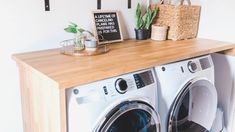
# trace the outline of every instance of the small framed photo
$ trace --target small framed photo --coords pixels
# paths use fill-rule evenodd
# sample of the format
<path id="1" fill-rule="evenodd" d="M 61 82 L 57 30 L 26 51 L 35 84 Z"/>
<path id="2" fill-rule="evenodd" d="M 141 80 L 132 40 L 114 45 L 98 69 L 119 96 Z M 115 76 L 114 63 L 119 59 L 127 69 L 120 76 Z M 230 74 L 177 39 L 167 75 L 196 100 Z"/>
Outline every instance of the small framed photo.
<path id="1" fill-rule="evenodd" d="M 106 10 L 104 11 L 100 10 L 98 11 L 94 11 L 92 12 L 93 16 L 93 23 L 95 31 L 95 35 L 98 36 L 98 43 L 101 44 L 116 42 L 124 41 L 123 40 L 123 38 L 120 24 L 119 19 L 118 11 Z"/>

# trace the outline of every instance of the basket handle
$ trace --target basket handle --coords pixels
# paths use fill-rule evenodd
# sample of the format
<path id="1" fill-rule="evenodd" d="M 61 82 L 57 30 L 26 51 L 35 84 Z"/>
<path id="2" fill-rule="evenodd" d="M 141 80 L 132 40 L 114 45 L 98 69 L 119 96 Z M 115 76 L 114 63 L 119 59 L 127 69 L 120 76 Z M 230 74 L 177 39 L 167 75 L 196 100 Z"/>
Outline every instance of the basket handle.
<path id="1" fill-rule="evenodd" d="M 171 1 L 173 0 L 160 0 L 160 4 L 171 4 Z M 180 5 L 183 5 L 185 0 L 180 0 Z M 190 6 L 191 4 L 191 0 L 187 0 L 188 5 Z"/>
<path id="2" fill-rule="evenodd" d="M 158 4 L 164 4 L 164 0 L 160 0 L 160 3 Z"/>
<path id="3" fill-rule="evenodd" d="M 160 4 L 171 4 L 171 0 L 160 0 Z"/>
<path id="4" fill-rule="evenodd" d="M 180 5 L 183 5 L 185 0 L 181 0 L 180 3 Z M 191 5 L 191 1 L 189 0 L 187 0 L 188 5 L 190 6 Z"/>
<path id="5" fill-rule="evenodd" d="M 161 0 L 160 3 L 161 4 L 165 4 L 170 5 L 171 4 L 171 0 Z"/>

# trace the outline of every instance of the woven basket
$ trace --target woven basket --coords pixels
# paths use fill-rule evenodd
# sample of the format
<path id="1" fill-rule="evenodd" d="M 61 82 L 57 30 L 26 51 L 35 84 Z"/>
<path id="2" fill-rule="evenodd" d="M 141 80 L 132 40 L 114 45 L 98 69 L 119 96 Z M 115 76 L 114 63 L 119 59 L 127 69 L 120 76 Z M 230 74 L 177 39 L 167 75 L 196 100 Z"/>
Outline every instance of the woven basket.
<path id="1" fill-rule="evenodd" d="M 157 16 L 154 24 L 164 26 L 169 26 L 168 37 L 168 39 L 177 40 L 187 39 L 194 38 L 197 36 L 198 30 L 199 21 L 200 17 L 200 13 L 201 7 L 199 6 L 192 6 L 190 0 L 187 0 L 188 4 L 189 5 L 183 5 L 184 1 L 185 0 L 181 0 L 180 5 L 172 5 L 169 3 L 167 3 L 153 4 L 150 6 L 153 8 L 157 7 L 159 12 L 158 11 L 158 16 Z"/>
<path id="2" fill-rule="evenodd" d="M 152 25 L 151 30 L 151 39 L 154 40 L 161 41 L 166 40 L 166 38 L 168 26 L 162 26 Z"/>

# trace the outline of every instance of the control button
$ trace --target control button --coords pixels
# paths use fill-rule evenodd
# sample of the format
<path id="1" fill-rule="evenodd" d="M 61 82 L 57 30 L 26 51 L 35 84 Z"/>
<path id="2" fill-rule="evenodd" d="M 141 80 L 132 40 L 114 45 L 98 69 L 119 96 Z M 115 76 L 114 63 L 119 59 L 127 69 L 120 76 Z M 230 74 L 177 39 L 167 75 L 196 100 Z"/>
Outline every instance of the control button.
<path id="1" fill-rule="evenodd" d="M 108 95 L 108 91 L 106 86 L 103 86 L 103 88 L 105 95 Z"/>
<path id="2" fill-rule="evenodd" d="M 188 64 L 188 68 L 191 73 L 195 73 L 197 69 L 197 64 L 195 62 L 189 61 Z"/>
<path id="3" fill-rule="evenodd" d="M 181 70 L 183 74 L 184 72 L 184 70 L 182 66 L 181 65 Z"/>
<path id="4" fill-rule="evenodd" d="M 122 94 L 125 94 L 123 93 L 127 92 L 127 90 L 128 86 L 126 80 L 125 80 L 121 78 L 120 78 L 118 79 L 117 79 L 115 83 L 115 87 L 117 91 L 118 92 Z"/>
<path id="5" fill-rule="evenodd" d="M 77 95 L 79 92 L 79 90 L 78 89 L 74 89 L 73 92 L 73 93 Z"/>

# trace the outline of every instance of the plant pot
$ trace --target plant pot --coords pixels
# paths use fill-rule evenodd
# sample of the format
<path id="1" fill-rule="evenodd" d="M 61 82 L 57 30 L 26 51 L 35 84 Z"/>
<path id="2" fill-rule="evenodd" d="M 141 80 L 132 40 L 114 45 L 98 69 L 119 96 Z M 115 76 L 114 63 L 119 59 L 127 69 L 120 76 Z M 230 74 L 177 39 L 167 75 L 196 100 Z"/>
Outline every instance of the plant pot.
<path id="1" fill-rule="evenodd" d="M 169 26 L 162 26 L 152 25 L 151 38 L 153 40 L 161 41 L 166 40 L 167 33 L 168 27 Z"/>
<path id="2" fill-rule="evenodd" d="M 144 40 L 148 39 L 150 35 L 149 36 L 150 30 L 148 29 L 137 29 L 139 30 L 135 29 L 135 33 L 137 41 L 138 40 Z"/>
<path id="3" fill-rule="evenodd" d="M 97 48 L 98 47 L 97 40 L 96 40 L 89 39 L 85 40 L 85 49 L 91 51 L 95 51 Z"/>

